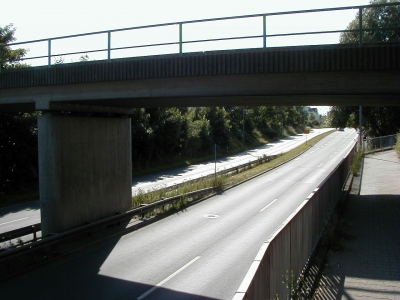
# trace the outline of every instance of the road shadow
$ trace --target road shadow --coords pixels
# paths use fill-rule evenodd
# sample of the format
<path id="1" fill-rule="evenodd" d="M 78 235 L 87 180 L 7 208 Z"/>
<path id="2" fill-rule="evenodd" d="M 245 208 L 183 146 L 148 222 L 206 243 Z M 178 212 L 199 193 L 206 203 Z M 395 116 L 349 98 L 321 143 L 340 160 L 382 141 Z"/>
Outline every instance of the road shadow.
<path id="1" fill-rule="evenodd" d="M 40 205 L 39 200 L 35 200 L 33 201 L 25 202 L 8 206 L 0 207 L 0 217 L 13 213 L 17 213 L 24 210 L 27 211 L 39 211 L 40 209 Z"/>
<path id="2" fill-rule="evenodd" d="M 124 260 L 117 259 L 116 265 L 105 264 L 112 254 L 122 235 L 100 241 L 101 246 L 86 247 L 82 250 L 67 255 L 22 272 L 10 278 L 0 281 L 0 294 L 2 299 L 13 300 L 27 299 L 36 300 L 55 299 L 59 300 L 82 299 L 113 299 L 142 299 L 146 300 L 155 299 L 189 299 L 212 300 L 217 299 L 201 295 L 192 294 L 166 288 L 162 286 L 156 288 L 154 284 L 135 281 L 135 277 L 140 276 L 135 271 L 135 267 L 128 263 L 120 263 L 124 261 L 129 261 L 129 256 L 135 257 L 135 253 L 125 253 Z M 108 268 L 112 268 L 119 274 L 120 278 L 111 277 L 104 274 L 110 274 Z M 78 242 L 69 247 L 80 247 Z M 104 237 L 111 232 L 103 232 Z"/>

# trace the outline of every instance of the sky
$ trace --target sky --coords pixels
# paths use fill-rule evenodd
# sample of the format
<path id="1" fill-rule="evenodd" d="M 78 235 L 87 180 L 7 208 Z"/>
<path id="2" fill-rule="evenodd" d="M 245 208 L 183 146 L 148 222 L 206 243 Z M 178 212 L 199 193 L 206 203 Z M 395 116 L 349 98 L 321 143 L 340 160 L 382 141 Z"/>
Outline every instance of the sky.
<path id="1" fill-rule="evenodd" d="M 12 23 L 16 29 L 15 35 L 17 42 L 21 42 L 83 33 L 139 26 L 184 21 L 224 17 L 311 9 L 368 5 L 370 0 L 218 0 L 106 0 L 13 0 L 13 5 L 0 15 L 0 23 L 2 27 Z M 308 14 L 274 17 L 267 17 L 267 34 L 307 31 L 334 30 L 345 29 L 349 22 L 354 19 L 357 10 L 347 10 L 333 13 Z M 189 40 L 262 34 L 262 18 L 253 18 L 245 21 L 230 21 L 183 25 L 183 40 Z M 112 33 L 112 47 L 124 47 L 140 44 L 177 41 L 179 34 L 178 26 L 171 26 L 158 29 Z M 100 49 L 107 47 L 107 35 L 103 34 L 84 38 L 52 41 L 51 48 L 53 54 Z M 326 44 L 338 42 L 338 34 L 271 38 L 267 39 L 267 47 L 305 44 Z M 230 48 L 249 48 L 262 46 L 260 39 L 242 41 L 209 43 L 184 44 L 183 52 L 215 50 Z M 155 54 L 155 47 L 142 49 L 113 51 L 112 58 Z M 48 50 L 47 43 L 42 42 L 18 46 L 29 49 L 28 56 L 46 55 Z M 90 59 L 104 59 L 105 53 L 88 53 Z M 177 50 L 177 46 L 171 46 L 158 50 L 168 54 Z M 79 56 L 62 56 L 65 62 L 77 61 Z M 318 107 L 319 113 L 325 114 L 328 107 Z M 37 64 L 46 64 L 46 60 Z"/>

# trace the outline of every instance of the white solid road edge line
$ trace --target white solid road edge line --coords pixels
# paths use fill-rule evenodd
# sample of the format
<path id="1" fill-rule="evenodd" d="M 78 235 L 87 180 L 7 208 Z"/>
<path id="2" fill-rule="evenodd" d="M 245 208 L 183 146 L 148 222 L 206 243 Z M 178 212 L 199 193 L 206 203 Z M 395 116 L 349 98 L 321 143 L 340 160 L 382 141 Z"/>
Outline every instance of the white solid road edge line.
<path id="1" fill-rule="evenodd" d="M 200 258 L 200 256 L 198 256 L 196 257 L 182 267 L 173 273 L 163 280 L 153 287 L 143 294 L 136 299 L 139 300 L 140 300 L 144 298 L 161 286 L 165 283 L 167 282 L 181 272 L 192 264 Z"/>
<path id="2" fill-rule="evenodd" d="M 266 209 L 270 206 L 276 201 L 279 199 L 276 199 L 274 200 L 269 204 L 260 210 L 260 212 L 264 211 Z"/>
<path id="3" fill-rule="evenodd" d="M 23 218 L 11 221 L 3 223 L 0 224 L 0 226 L 3 225 L 15 222 L 19 221 L 30 218 L 28 217 L 24 217 L 26 218 Z"/>

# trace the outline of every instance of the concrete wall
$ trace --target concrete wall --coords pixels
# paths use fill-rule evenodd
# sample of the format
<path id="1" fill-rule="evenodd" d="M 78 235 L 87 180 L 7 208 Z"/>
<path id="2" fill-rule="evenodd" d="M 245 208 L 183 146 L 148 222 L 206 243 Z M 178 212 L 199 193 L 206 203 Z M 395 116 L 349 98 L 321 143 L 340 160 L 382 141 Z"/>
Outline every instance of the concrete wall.
<path id="1" fill-rule="evenodd" d="M 292 278 L 297 281 L 312 253 L 314 248 L 322 234 L 333 211 L 340 197 L 343 185 L 345 183 L 357 146 L 355 144 L 348 154 L 341 162 L 319 186 L 309 196 L 281 225 L 262 245 L 241 285 L 232 300 L 253 300 L 276 299 L 278 294 L 279 299 L 286 299 L 289 295 L 286 278 L 290 280 Z"/>
<path id="2" fill-rule="evenodd" d="M 57 233 L 121 212 L 128 210 L 131 206 L 131 141 L 130 118 L 91 117 L 85 116 L 65 116 L 46 112 L 43 116 L 38 118 L 39 148 L 39 164 L 40 196 L 42 227 L 42 234 Z"/>

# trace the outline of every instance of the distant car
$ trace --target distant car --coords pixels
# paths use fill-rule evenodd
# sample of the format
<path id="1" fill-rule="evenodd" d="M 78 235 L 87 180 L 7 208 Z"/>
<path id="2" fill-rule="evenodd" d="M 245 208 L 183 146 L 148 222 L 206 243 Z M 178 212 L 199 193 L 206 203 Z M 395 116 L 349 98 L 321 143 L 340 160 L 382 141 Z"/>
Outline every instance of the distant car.
<path id="1" fill-rule="evenodd" d="M 344 131 L 344 128 L 340 127 L 336 130 L 340 131 Z"/>

